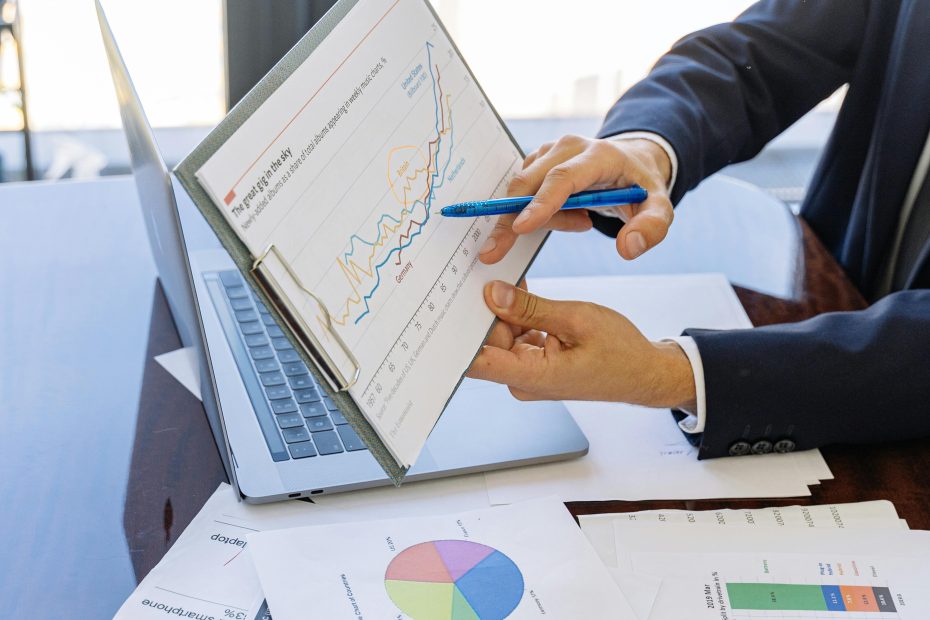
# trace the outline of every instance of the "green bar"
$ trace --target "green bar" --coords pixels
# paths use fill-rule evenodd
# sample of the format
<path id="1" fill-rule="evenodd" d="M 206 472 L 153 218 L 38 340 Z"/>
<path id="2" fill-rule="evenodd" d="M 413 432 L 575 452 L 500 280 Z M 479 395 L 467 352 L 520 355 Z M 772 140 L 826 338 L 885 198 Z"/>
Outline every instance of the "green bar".
<path id="1" fill-rule="evenodd" d="M 749 583 L 726 583 L 731 608 L 736 609 L 786 611 L 827 611 L 827 607 L 820 585 Z"/>

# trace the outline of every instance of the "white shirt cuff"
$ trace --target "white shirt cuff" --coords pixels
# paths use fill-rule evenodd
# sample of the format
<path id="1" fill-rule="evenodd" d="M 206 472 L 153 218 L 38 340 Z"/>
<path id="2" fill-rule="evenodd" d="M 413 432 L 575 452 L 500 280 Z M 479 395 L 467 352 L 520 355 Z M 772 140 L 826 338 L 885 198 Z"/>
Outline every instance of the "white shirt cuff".
<path id="1" fill-rule="evenodd" d="M 704 432 L 706 420 L 706 397 L 703 367 L 699 350 L 692 337 L 683 336 L 674 338 L 665 339 L 665 341 L 674 342 L 684 351 L 691 365 L 694 376 L 697 410 L 684 412 L 690 414 L 679 422 L 681 429 L 687 433 L 695 434 Z"/>
<path id="2" fill-rule="evenodd" d="M 652 132 L 644 131 L 632 131 L 622 133 L 612 136 L 606 139 L 617 141 L 636 139 L 643 139 L 651 141 L 661 147 L 666 153 L 670 161 L 670 166 L 671 172 L 667 190 L 671 193 L 677 179 L 678 165 L 677 155 L 674 149 L 668 141 L 660 135 Z"/>

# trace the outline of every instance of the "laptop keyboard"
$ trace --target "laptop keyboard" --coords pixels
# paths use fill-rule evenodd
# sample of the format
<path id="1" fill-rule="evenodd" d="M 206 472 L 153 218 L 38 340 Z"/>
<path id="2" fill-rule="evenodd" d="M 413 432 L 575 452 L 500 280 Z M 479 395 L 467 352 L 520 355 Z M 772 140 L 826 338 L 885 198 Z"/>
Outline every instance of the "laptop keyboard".
<path id="1" fill-rule="evenodd" d="M 218 272 L 233 321 L 221 319 L 228 339 L 234 345 L 233 339 L 240 339 L 245 347 L 231 346 L 241 373 L 253 373 L 257 381 L 242 376 L 273 459 L 279 461 L 329 455 L 368 449 L 363 442 L 347 422 L 325 389 L 316 381 L 265 307 L 245 282 L 237 270 Z"/>

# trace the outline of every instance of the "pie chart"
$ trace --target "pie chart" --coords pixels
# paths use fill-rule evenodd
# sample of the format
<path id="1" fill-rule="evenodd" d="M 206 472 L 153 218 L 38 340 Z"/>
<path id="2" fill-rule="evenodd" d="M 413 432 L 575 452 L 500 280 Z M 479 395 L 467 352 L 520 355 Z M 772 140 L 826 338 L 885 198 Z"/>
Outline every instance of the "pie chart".
<path id="1" fill-rule="evenodd" d="M 401 611 L 414 620 L 502 620 L 510 615 L 521 601 L 524 591 L 523 576 L 516 564 L 505 554 L 489 546 L 465 540 L 436 540 L 417 544 L 407 548 L 394 557 L 386 569 L 385 586 L 390 598 Z"/>

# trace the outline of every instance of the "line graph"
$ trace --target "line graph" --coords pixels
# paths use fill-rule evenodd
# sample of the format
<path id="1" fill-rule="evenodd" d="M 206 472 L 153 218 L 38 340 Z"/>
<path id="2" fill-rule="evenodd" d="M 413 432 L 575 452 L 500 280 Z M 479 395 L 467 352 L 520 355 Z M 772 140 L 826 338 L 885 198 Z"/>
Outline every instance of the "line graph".
<path id="1" fill-rule="evenodd" d="M 387 265 L 403 266 L 403 251 L 412 245 L 430 221 L 435 191 L 443 186 L 454 144 L 454 137 L 450 96 L 443 93 L 440 68 L 433 60 L 433 44 L 427 41 L 425 48 L 432 93 L 434 116 L 434 136 L 427 142 L 426 165 L 410 171 L 409 157 L 405 159 L 397 182 L 392 177 L 392 165 L 395 154 L 407 152 L 422 153 L 417 146 L 408 145 L 392 148 L 387 157 L 388 179 L 392 191 L 401 204 L 400 212 L 396 216 L 388 212 L 382 213 L 375 223 L 372 237 L 366 238 L 357 233 L 352 234 L 345 250 L 337 260 L 338 266 L 350 287 L 351 293 L 332 316 L 333 322 L 344 327 L 350 320 L 355 326 L 371 313 L 370 302 L 382 285 L 382 271 Z M 425 188 L 416 192 L 416 186 L 421 180 L 425 181 Z M 403 182 L 398 195 L 396 184 Z"/>
<path id="2" fill-rule="evenodd" d="M 267 262 L 268 276 L 278 284 L 282 301 L 344 373 L 353 365 L 332 336 L 335 332 L 356 359 L 359 375 L 348 392 L 398 465 L 411 466 L 494 318 L 483 302 L 482 287 L 490 278 L 518 281 L 541 243 L 545 234 L 523 236 L 500 263 L 485 266 L 475 258 L 494 225 L 492 218 L 452 220 L 433 215 L 441 204 L 505 195 L 508 180 L 521 164 L 522 154 L 425 0 L 370 0 L 357 4 L 219 148 L 196 171 L 196 178 L 253 255 L 260 255 L 273 245 L 276 257 Z M 246 216 L 244 197 L 234 210 L 222 200 L 231 191 L 233 196 L 254 196 Z"/>

